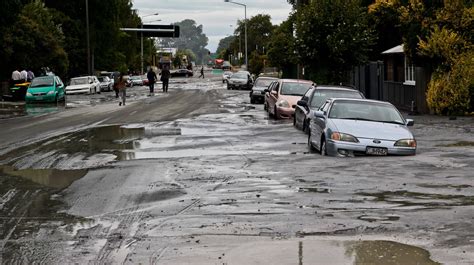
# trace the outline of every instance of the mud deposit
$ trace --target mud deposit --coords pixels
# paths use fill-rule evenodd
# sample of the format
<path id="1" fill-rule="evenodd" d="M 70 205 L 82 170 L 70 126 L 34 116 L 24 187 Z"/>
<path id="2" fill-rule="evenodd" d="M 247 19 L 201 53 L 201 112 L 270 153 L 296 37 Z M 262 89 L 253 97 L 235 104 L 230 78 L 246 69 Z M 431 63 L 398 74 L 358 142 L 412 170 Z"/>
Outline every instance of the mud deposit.
<path id="1" fill-rule="evenodd" d="M 268 118 L 261 105 L 249 105 L 247 91 L 227 91 L 219 79 L 172 84 L 172 93 L 180 93 L 184 96 L 197 89 L 204 94 L 211 90 L 220 95 L 219 102 L 199 102 L 200 107 L 185 118 L 118 124 L 98 124 L 51 137 L 10 151 L 0 156 L 0 263 L 87 264 L 272 264 L 474 264 L 474 187 L 474 150 L 468 147 L 473 141 L 474 123 L 472 119 L 449 120 L 437 117 L 415 117 L 416 124 L 413 128 L 420 149 L 415 157 L 362 157 L 342 159 L 322 156 L 308 152 L 306 135 L 292 127 L 291 121 L 275 121 Z M 162 104 L 163 108 L 175 108 L 178 112 L 180 106 Z M 156 112 L 163 111 L 157 103 Z M 101 111 L 100 102 L 94 108 Z"/>

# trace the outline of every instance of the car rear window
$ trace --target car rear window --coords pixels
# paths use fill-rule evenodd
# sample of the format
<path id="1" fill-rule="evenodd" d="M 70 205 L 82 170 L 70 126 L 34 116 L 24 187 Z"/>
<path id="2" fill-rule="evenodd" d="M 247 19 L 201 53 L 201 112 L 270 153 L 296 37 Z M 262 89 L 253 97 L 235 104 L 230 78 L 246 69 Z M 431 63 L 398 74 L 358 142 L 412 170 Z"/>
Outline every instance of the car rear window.
<path id="1" fill-rule="evenodd" d="M 256 86 L 263 87 L 267 87 L 275 80 L 270 79 L 257 79 L 255 85 Z"/>
<path id="2" fill-rule="evenodd" d="M 311 86 L 312 84 L 313 83 L 285 82 L 282 84 L 281 91 L 280 95 L 286 95 L 303 96 Z"/>
<path id="3" fill-rule="evenodd" d="M 313 97 L 311 101 L 311 108 L 318 108 L 322 106 L 322 105 L 327 99 L 332 98 L 363 98 L 359 92 L 354 90 L 355 91 L 343 90 L 336 90 L 320 89 L 316 89 L 316 90 L 313 95 Z"/>

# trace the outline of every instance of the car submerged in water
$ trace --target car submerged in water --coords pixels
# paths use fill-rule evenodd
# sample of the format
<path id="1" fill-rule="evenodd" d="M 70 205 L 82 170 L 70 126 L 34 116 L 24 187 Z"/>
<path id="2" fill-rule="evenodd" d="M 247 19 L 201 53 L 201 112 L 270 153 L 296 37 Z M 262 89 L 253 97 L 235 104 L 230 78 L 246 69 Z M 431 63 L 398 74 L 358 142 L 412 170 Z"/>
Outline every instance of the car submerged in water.
<path id="1" fill-rule="evenodd" d="M 308 145 L 311 150 L 318 150 L 321 155 L 340 156 L 371 155 L 381 156 L 392 155 L 415 155 L 417 144 L 414 136 L 406 126 L 413 126 L 414 121 L 410 119 L 404 119 L 398 110 L 391 104 L 387 102 L 373 100 L 361 99 L 335 98 L 327 100 L 318 111 L 314 111 L 314 116 L 310 121 L 309 128 Z"/>
<path id="2" fill-rule="evenodd" d="M 28 88 L 26 92 L 25 99 L 26 103 L 45 102 L 56 102 L 65 100 L 65 87 L 63 82 L 58 76 L 54 75 L 50 75 L 46 76 L 42 76 L 34 78 Z"/>

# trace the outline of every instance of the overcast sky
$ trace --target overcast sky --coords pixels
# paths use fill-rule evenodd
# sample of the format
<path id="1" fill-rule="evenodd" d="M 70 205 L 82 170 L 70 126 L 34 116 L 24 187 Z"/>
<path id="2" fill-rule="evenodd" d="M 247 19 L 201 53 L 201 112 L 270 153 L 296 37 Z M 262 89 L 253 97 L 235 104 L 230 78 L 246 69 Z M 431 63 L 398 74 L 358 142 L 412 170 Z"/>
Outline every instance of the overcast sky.
<path id="1" fill-rule="evenodd" d="M 160 15 L 143 18 L 144 23 L 150 22 L 156 24 L 169 24 L 187 19 L 191 19 L 195 20 L 197 25 L 203 25 L 203 30 L 209 39 L 208 48 L 211 52 L 215 52 L 220 39 L 233 34 L 237 19 L 244 19 L 244 7 L 229 3 L 225 3 L 224 0 L 133 0 L 134 8 L 136 8 L 141 16 L 157 13 Z M 273 24 L 279 24 L 286 19 L 291 11 L 291 7 L 286 0 L 234 0 L 237 2 L 247 5 L 247 18 L 260 14 L 267 14 L 271 16 Z M 150 21 L 161 19 L 158 23 Z"/>

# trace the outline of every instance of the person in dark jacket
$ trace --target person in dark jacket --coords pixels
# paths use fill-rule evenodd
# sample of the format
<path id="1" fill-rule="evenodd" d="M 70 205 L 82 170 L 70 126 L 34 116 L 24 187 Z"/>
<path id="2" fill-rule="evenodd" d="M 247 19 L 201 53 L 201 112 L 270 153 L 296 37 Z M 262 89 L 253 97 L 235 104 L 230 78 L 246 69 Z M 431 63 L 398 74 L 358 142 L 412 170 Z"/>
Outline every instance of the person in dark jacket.
<path id="1" fill-rule="evenodd" d="M 168 88 L 170 75 L 170 72 L 167 66 L 164 66 L 160 74 L 161 76 L 161 80 L 163 84 L 163 92 L 166 93 L 168 92 Z"/>
<path id="2" fill-rule="evenodd" d="M 157 80 L 157 77 L 155 72 L 150 68 L 150 69 L 147 74 L 148 83 L 149 83 L 150 96 L 154 94 L 154 85 Z"/>

